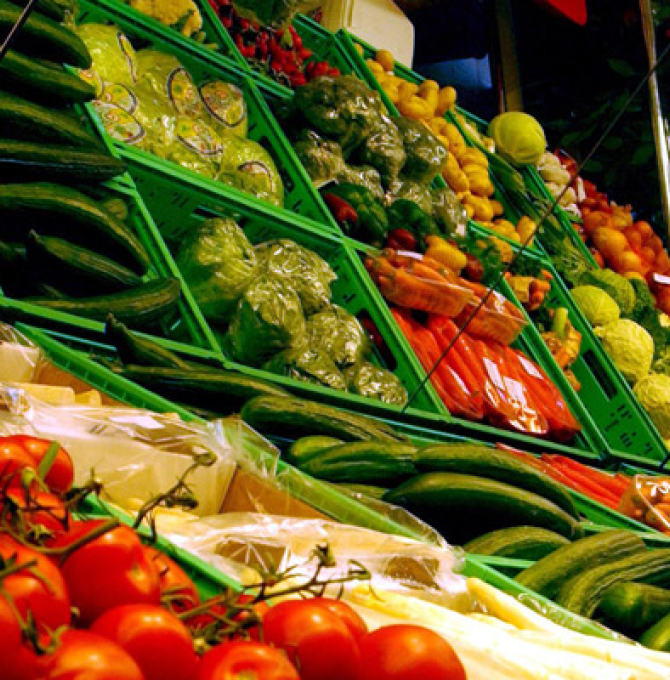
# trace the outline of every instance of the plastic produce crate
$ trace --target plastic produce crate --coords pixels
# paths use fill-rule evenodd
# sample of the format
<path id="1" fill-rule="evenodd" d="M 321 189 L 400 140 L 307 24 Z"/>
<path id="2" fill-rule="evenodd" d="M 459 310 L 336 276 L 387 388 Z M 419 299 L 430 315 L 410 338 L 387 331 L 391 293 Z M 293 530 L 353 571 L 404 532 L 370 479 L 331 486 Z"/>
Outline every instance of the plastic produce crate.
<path id="1" fill-rule="evenodd" d="M 161 32 L 155 32 L 142 21 L 136 20 L 135 11 L 130 15 L 125 7 L 116 2 L 82 0 L 78 23 L 93 22 L 114 23 L 131 39 L 153 47 L 178 59 L 198 83 L 210 80 L 221 80 L 235 84 L 243 91 L 248 111 L 248 137 L 260 144 L 270 153 L 282 178 L 284 186 L 284 209 L 307 217 L 322 225 L 322 230 L 337 232 L 329 212 L 275 120 L 269 108 L 247 72 L 220 57 L 213 56 L 192 40 L 175 40 L 175 31 L 165 29 Z M 270 205 L 223 183 L 202 176 L 177 164 L 115 140 L 114 144 L 123 156 L 130 154 L 140 159 L 158 172 L 162 169 L 191 177 L 193 182 L 224 196 L 240 196 L 264 205 Z M 99 119 L 94 115 L 96 125 L 101 133 L 107 136 Z"/>

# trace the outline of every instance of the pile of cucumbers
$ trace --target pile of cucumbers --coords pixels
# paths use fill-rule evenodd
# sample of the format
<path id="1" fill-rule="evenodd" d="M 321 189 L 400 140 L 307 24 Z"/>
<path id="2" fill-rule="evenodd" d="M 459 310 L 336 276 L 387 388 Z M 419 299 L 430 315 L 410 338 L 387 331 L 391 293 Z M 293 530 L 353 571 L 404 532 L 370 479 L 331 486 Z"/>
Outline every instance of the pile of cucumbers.
<path id="1" fill-rule="evenodd" d="M 53 310 L 104 321 L 109 312 L 137 327 L 154 325 L 176 306 L 181 292 L 179 280 L 149 278 L 149 256 L 135 233 L 125 224 L 129 211 L 123 200 L 112 196 L 101 184 L 124 173 L 125 165 L 110 154 L 95 134 L 89 131 L 83 116 L 78 116 L 75 107 L 94 98 L 94 88 L 65 66 L 84 70 L 92 65 L 90 54 L 81 39 L 62 23 L 68 12 L 67 0 L 40 0 L 0 64 L 0 282 L 4 295 L 25 300 Z M 6 35 L 22 13 L 21 3 L 0 0 L 0 32 Z"/>

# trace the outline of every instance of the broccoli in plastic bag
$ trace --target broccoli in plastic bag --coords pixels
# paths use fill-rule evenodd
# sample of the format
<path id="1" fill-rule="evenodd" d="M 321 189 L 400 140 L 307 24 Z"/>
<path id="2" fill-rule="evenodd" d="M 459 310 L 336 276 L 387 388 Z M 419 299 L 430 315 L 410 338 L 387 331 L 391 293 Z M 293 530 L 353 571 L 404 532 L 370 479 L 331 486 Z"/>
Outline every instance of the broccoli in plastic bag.
<path id="1" fill-rule="evenodd" d="M 304 341 L 306 324 L 300 298 L 289 281 L 266 274 L 256 277 L 242 296 L 224 339 L 224 349 L 233 360 L 252 366 L 260 366 L 276 353 L 288 348 L 298 346 Z"/>
<path id="2" fill-rule="evenodd" d="M 288 239 L 280 239 L 271 241 L 258 245 L 256 249 L 260 270 L 271 277 L 284 280 L 293 287 L 299 296 L 306 315 L 310 315 L 320 311 L 330 302 L 331 296 L 330 285 L 337 277 L 328 264 L 318 255 L 312 251 Z"/>
<path id="3" fill-rule="evenodd" d="M 318 347 L 325 351 L 339 368 L 346 368 L 362 361 L 368 356 L 371 350 L 371 345 L 368 335 L 356 317 L 337 305 L 332 305 L 327 309 L 309 317 L 307 321 L 307 342 L 310 347 Z"/>
<path id="4" fill-rule="evenodd" d="M 80 77 L 95 86 L 99 95 L 103 91 L 105 83 L 118 83 L 131 87 L 138 81 L 138 68 L 136 54 L 129 40 L 116 26 L 93 23 L 86 23 L 78 26 L 76 31 L 90 52 L 93 62 L 93 68 L 79 71 Z"/>
<path id="5" fill-rule="evenodd" d="M 272 157 L 261 145 L 250 139 L 245 139 L 235 136 L 230 136 L 222 139 L 222 151 L 220 167 L 217 179 L 222 182 L 235 187 L 273 204 L 280 207 L 283 203 L 283 183 Z"/>
<path id="6" fill-rule="evenodd" d="M 442 169 L 447 159 L 448 150 L 423 123 L 398 116 L 393 118 L 402 136 L 404 149 L 407 155 L 407 159 L 403 168 L 403 176 L 424 183 L 430 183 Z"/>
<path id="7" fill-rule="evenodd" d="M 305 130 L 294 144 L 295 152 L 314 184 L 319 187 L 328 182 L 339 178 L 347 170 L 340 145 L 332 140 L 326 140 L 313 131 Z"/>
<path id="8" fill-rule="evenodd" d="M 374 365 L 368 362 L 365 362 L 346 370 L 344 374 L 348 382 L 349 391 L 358 395 L 379 400 L 385 403 L 403 406 L 407 403 L 408 397 L 407 392 L 397 376 L 386 369 Z"/>
<path id="9" fill-rule="evenodd" d="M 358 154 L 362 162 L 375 168 L 380 174 L 384 182 L 388 184 L 393 178 L 397 177 L 404 165 L 407 157 L 403 145 L 403 138 L 396 124 L 386 114 L 380 114 L 378 123 L 361 147 Z"/>
<path id="10" fill-rule="evenodd" d="M 236 85 L 218 80 L 205 83 L 200 87 L 199 92 L 208 115 L 207 120 L 211 127 L 223 136 L 231 134 L 244 138 L 248 131 L 248 111 L 243 92 Z"/>
<path id="11" fill-rule="evenodd" d="M 423 183 L 404 177 L 399 177 L 390 184 L 387 194 L 388 203 L 393 203 L 395 200 L 404 199 L 412 201 L 418 205 L 424 212 L 430 215 L 433 213 L 433 199 L 430 187 Z"/>
<path id="12" fill-rule="evenodd" d="M 452 233 L 465 235 L 467 226 L 467 214 L 464 207 L 453 190 L 449 186 L 431 190 L 432 200 L 432 216 L 442 227 L 448 233 Z"/>
<path id="13" fill-rule="evenodd" d="M 368 166 L 359 166 L 347 165 L 342 173 L 337 178 L 338 182 L 349 183 L 368 189 L 376 199 L 382 200 L 385 194 L 380 174 L 374 167 Z"/>
<path id="14" fill-rule="evenodd" d="M 217 322 L 227 322 L 235 311 L 238 301 L 257 273 L 257 261 L 254 248 L 242 230 L 233 219 L 209 219 L 189 232 L 182 243 L 176 258 L 179 268 L 202 312 L 207 319 Z"/>
<path id="15" fill-rule="evenodd" d="M 264 369 L 272 373 L 340 390 L 346 391 L 347 385 L 344 377 L 334 362 L 322 348 L 296 347 L 280 352 L 263 365 Z"/>

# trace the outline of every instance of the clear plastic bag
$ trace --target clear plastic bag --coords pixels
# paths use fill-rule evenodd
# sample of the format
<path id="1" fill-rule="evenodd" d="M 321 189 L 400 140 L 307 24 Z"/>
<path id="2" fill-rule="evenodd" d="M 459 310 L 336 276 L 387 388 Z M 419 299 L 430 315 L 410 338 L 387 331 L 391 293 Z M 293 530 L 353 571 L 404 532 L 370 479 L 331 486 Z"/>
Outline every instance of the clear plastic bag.
<path id="1" fill-rule="evenodd" d="M 619 511 L 632 518 L 670 536 L 670 477 L 637 475 L 632 478 L 628 488 L 621 498 L 619 505 Z"/>
<path id="2" fill-rule="evenodd" d="M 242 16 L 266 26 L 281 27 L 290 25 L 296 13 L 307 13 L 323 4 L 323 0 L 234 0 L 233 4 L 237 12 Z"/>

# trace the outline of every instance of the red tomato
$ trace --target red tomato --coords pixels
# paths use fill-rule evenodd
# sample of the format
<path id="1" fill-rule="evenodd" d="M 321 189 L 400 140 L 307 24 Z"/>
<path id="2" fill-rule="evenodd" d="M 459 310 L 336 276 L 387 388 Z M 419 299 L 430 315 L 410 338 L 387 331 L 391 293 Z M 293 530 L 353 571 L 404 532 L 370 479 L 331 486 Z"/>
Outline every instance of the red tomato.
<path id="1" fill-rule="evenodd" d="M 316 598 L 310 601 L 322 606 L 338 616 L 345 624 L 355 640 L 359 641 L 369 633 L 368 628 L 365 622 L 362 618 L 354 609 L 344 602 L 335 599 L 327 598 Z"/>
<path id="2" fill-rule="evenodd" d="M 466 674 L 459 658 L 449 644 L 438 634 L 421 626 L 409 625 L 393 625 L 376 630 L 361 641 L 361 667 L 360 680 L 421 680 L 430 678 L 430 680 L 466 680 Z"/>
<path id="3" fill-rule="evenodd" d="M 18 543 L 8 535 L 0 533 L 0 556 L 6 562 L 11 560 L 17 565 L 35 560 L 37 564 L 32 568 L 19 571 L 4 578 L 2 584 L 4 591 L 12 600 L 23 620 L 26 620 L 29 611 L 36 622 L 38 631 L 42 633 L 70 623 L 70 602 L 65 581 L 59 570 L 50 559 L 39 553 Z"/>
<path id="4" fill-rule="evenodd" d="M 34 457 L 20 445 L 11 441 L 5 436 L 0 439 L 0 488 L 4 490 L 13 486 L 18 486 L 20 481 L 20 471 L 26 468 L 36 469 Z"/>
<path id="5" fill-rule="evenodd" d="M 161 598 L 174 612 L 182 612 L 196 607 L 200 602 L 199 594 L 195 585 L 181 567 L 161 551 L 151 546 L 145 546 L 145 551 L 155 566 L 159 576 Z"/>
<path id="6" fill-rule="evenodd" d="M 32 536 L 38 539 L 47 536 L 53 536 L 66 530 L 69 526 L 70 514 L 62 500 L 53 494 L 41 491 L 34 487 L 30 489 L 15 487 L 7 490 L 7 497 L 12 503 L 14 525 L 24 532 L 29 531 Z"/>
<path id="7" fill-rule="evenodd" d="M 146 552 L 134 530 L 125 526 L 119 526 L 107 532 L 68 555 L 61 564 L 61 571 L 68 587 L 73 605 L 79 612 L 79 622 L 88 625 L 106 611 L 123 604 L 160 604 L 160 584 L 158 572 Z M 54 547 L 68 546 L 104 523 L 102 519 L 74 523 L 69 531 L 57 537 L 53 543 Z"/>
<path id="8" fill-rule="evenodd" d="M 33 680 L 39 677 L 38 672 L 38 657 L 33 648 L 27 644 L 18 647 L 15 655 L 6 659 L 2 657 L 2 680 Z"/>
<path id="9" fill-rule="evenodd" d="M 2 659 L 2 665 L 12 665 L 18 656 L 22 641 L 22 632 L 20 626 L 13 609 L 4 595 L 0 594 L 0 659 Z"/>
<path id="10" fill-rule="evenodd" d="M 117 644 L 101 636 L 85 631 L 70 629 L 61 636 L 59 648 L 52 654 L 40 658 L 39 665 L 41 671 L 40 680 L 145 680 L 135 661 Z"/>
<path id="11" fill-rule="evenodd" d="M 188 630 L 178 618 L 161 606 L 136 604 L 118 607 L 109 610 L 94 622 L 90 630 L 120 645 L 135 661 L 140 668 L 146 680 L 190 680 L 194 677 L 198 662 Z"/>
<path id="12" fill-rule="evenodd" d="M 358 644 L 342 619 L 324 606 L 308 600 L 283 602 L 271 608 L 263 618 L 263 633 L 266 642 L 284 650 L 294 665 L 300 669 L 301 680 L 355 680 L 358 676 L 359 653 Z"/>
<path id="13" fill-rule="evenodd" d="M 225 604 L 214 602 L 207 612 L 186 620 L 187 627 L 196 635 L 200 633 L 217 619 L 226 615 L 227 608 Z M 269 610 L 267 603 L 261 601 L 253 605 L 252 607 L 259 621 L 263 620 L 265 615 Z M 257 625 L 246 629 L 247 636 L 253 640 L 260 640 L 260 635 Z M 252 596 L 244 594 L 240 594 L 236 600 L 241 604 L 248 603 L 253 600 Z M 236 615 L 233 620 L 238 622 L 243 621 L 249 616 L 249 612 L 243 611 Z"/>
<path id="14" fill-rule="evenodd" d="M 65 493 L 71 489 L 74 479 L 74 470 L 72 461 L 70 455 L 61 447 L 58 452 L 54 461 L 44 480 L 48 487 L 55 493 Z M 5 439 L 21 446 L 32 456 L 36 467 L 44 456 L 52 443 L 52 441 L 28 435 L 13 435 L 5 438 Z"/>
<path id="15" fill-rule="evenodd" d="M 255 680 L 299 680 L 303 678 L 282 652 L 259 642 L 243 641 L 236 641 L 215 646 L 203 656 L 198 669 L 197 680 L 242 680 L 247 677 Z"/>

